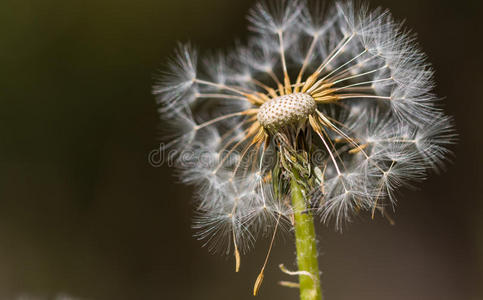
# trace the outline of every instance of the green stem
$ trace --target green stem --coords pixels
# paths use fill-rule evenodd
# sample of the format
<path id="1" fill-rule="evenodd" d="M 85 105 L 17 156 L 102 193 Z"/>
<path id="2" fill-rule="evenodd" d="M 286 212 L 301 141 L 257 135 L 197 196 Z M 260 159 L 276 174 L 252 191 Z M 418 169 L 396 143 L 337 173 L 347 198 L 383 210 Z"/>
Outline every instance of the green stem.
<path id="1" fill-rule="evenodd" d="M 307 274 L 299 274 L 300 294 L 300 300 L 322 300 L 317 253 L 316 236 L 315 237 L 314 220 L 312 214 L 307 208 L 301 186 L 297 182 L 299 176 L 295 171 L 291 181 L 291 190 L 292 204 L 294 212 L 295 230 L 295 237 L 297 256 L 298 272 L 307 272 L 311 274 L 311 277 Z"/>

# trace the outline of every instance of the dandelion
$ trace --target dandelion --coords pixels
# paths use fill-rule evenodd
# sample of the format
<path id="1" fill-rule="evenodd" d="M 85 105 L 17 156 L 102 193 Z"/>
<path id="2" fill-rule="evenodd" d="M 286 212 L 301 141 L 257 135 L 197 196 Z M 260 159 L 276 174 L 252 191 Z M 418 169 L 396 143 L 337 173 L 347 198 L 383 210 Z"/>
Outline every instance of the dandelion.
<path id="1" fill-rule="evenodd" d="M 455 140 L 450 118 L 444 115 L 433 92 L 433 71 L 416 44 L 414 35 L 393 19 L 388 11 L 378 8 L 372 11 L 365 5 L 357 5 L 352 2 L 338 2 L 330 7 L 304 1 L 279 0 L 258 2 L 248 13 L 249 28 L 253 33 L 246 43 L 236 45 L 231 51 L 215 53 L 198 62 L 198 52 L 189 44 L 180 44 L 166 71 L 161 73 L 154 87 L 162 117 L 172 129 L 165 147 L 173 149 L 182 182 L 197 185 L 195 229 L 210 249 L 234 254 L 237 272 L 240 265 L 240 255 L 248 251 L 258 237 L 271 237 L 270 253 L 276 231 L 295 231 L 298 271 L 292 272 L 280 267 L 285 273 L 299 276 L 299 283 L 282 283 L 300 288 L 301 299 L 321 299 L 314 224 L 314 218 L 333 225 L 339 230 L 355 216 L 367 211 L 373 219 L 378 212 L 385 217 L 387 209 L 396 206 L 396 190 L 423 180 L 431 169 L 440 170 L 449 152 L 446 147 Z M 268 255 L 255 284 L 255 295 L 260 287 Z"/>

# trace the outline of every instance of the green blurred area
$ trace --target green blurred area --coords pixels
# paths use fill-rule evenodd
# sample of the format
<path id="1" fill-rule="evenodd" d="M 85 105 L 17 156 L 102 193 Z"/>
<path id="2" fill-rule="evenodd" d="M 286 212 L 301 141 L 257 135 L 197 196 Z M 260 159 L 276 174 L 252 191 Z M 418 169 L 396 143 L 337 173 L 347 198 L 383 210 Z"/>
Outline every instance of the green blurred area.
<path id="1" fill-rule="evenodd" d="M 258 243 L 255 251 L 243 258 L 241 273 L 234 274 L 232 258 L 209 254 L 191 235 L 191 190 L 179 184 L 168 167 L 155 168 L 148 165 L 147 154 L 157 146 L 158 117 L 151 91 L 152 75 L 179 41 L 190 40 L 202 49 L 218 49 L 232 45 L 232 39 L 246 36 L 245 13 L 254 1 L 194 0 L 162 1 L 157 0 L 119 1 L 2 0 L 0 7 L 1 66 L 0 159 L 0 299 L 13 299 L 22 293 L 51 297 L 62 292 L 88 299 L 244 299 L 251 297 L 251 288 L 267 250 L 266 240 Z M 434 176 L 417 191 L 405 191 L 396 213 L 397 226 L 391 227 L 383 220 L 372 221 L 363 216 L 342 235 L 319 225 L 322 281 L 328 299 L 481 299 L 483 226 L 482 197 L 482 150 L 483 108 L 480 89 L 482 84 L 481 24 L 482 8 L 479 2 L 457 3 L 453 1 L 386 1 L 373 1 L 390 9 L 398 19 L 406 18 L 409 26 L 419 33 L 419 41 L 437 70 L 438 95 L 445 96 L 446 112 L 455 116 L 460 139 L 453 164 L 441 176 Z M 291 280 L 277 270 L 278 262 L 293 267 L 295 257 L 291 239 L 277 241 L 260 295 L 261 299 L 297 299 L 297 292 L 275 285 L 278 280 Z"/>

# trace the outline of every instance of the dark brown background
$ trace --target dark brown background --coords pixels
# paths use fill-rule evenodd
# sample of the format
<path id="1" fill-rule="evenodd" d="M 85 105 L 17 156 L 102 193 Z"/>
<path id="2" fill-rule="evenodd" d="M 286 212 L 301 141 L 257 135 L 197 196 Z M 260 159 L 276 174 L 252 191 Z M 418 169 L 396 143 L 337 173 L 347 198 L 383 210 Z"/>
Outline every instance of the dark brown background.
<path id="1" fill-rule="evenodd" d="M 177 183 L 172 170 L 165 166 L 156 169 L 148 164 L 147 154 L 156 147 L 157 114 L 150 91 L 151 75 L 178 41 L 191 40 L 203 50 L 229 46 L 234 37 L 244 37 L 247 23 L 244 16 L 252 1 L 126 0 L 79 1 L 71 0 L 2 0 L 0 6 L 0 97 L 2 105 L 0 112 L 0 299 L 12 299 L 20 293 L 52 297 L 60 292 L 90 299 L 250 299 L 251 289 L 267 248 L 267 241 L 258 242 L 256 250 L 243 258 L 240 274 L 234 273 L 233 259 L 210 254 L 191 235 L 191 190 Z M 416 191 L 407 191 L 400 197 L 395 226 L 364 216 L 341 235 L 322 225 L 318 227 L 323 286 L 328 300 L 427 299 L 482 299 L 483 242 L 482 149 L 483 112 L 482 85 L 482 8 L 479 1 L 408 0 L 404 1 L 379 0 L 371 4 L 390 8 L 395 16 L 419 33 L 419 41 L 437 70 L 438 94 L 445 97 L 447 112 L 455 116 L 460 142 L 454 148 L 456 156 L 445 174 L 433 176 Z M 276 242 L 259 299 L 297 299 L 297 291 L 277 286 L 276 281 L 292 279 L 277 270 L 279 262 L 294 268 L 294 251 L 291 238 Z"/>

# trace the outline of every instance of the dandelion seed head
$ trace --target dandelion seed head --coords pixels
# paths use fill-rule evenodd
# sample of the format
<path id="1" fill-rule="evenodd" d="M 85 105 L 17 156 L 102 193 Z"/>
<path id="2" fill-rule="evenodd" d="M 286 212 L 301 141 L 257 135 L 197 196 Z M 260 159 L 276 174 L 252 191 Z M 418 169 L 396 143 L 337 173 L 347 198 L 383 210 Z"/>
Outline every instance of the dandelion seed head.
<path id="1" fill-rule="evenodd" d="M 163 123 L 163 135 L 166 139 L 165 147 L 173 150 L 181 181 L 196 186 L 196 215 L 194 227 L 210 249 L 227 252 L 231 249 L 249 250 L 257 237 L 269 233 L 280 221 L 280 228 L 291 229 L 294 210 L 290 201 L 290 182 L 296 172 L 306 197 L 308 210 L 320 218 L 323 223 L 332 224 L 340 230 L 357 215 L 378 210 L 383 212 L 386 205 L 395 207 L 397 191 L 402 187 L 410 187 L 426 178 L 430 170 L 442 170 L 450 153 L 448 147 L 456 140 L 451 118 L 445 116 L 434 92 L 434 71 L 416 43 L 415 35 L 392 17 L 389 11 L 345 1 L 326 6 L 314 1 L 267 0 L 258 2 L 248 13 L 249 28 L 252 33 L 245 43 L 238 41 L 231 50 L 212 52 L 201 57 L 190 44 L 179 45 L 172 58 L 156 80 L 153 91 L 156 96 Z"/>
<path id="2" fill-rule="evenodd" d="M 291 93 L 293 94 L 284 95 L 270 100 L 261 105 L 257 115 L 257 119 L 263 127 L 267 129 L 274 128 L 274 129 L 305 120 L 316 110 L 316 102 L 309 94 L 301 93 Z"/>

